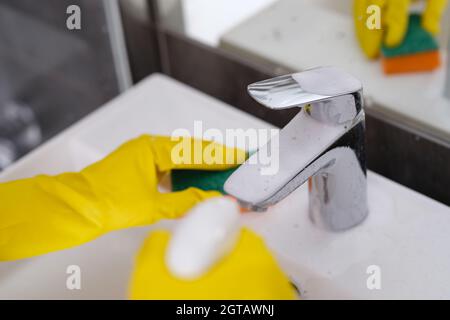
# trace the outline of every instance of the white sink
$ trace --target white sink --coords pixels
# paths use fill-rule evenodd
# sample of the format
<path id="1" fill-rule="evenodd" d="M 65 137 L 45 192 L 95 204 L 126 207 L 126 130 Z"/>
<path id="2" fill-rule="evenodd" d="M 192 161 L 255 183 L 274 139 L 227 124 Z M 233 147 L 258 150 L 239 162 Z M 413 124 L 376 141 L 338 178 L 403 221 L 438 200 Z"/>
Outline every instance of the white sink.
<path id="1" fill-rule="evenodd" d="M 243 218 L 244 223 L 263 235 L 284 269 L 299 287 L 304 298 L 450 298 L 450 251 L 445 249 L 450 240 L 450 208 L 373 173 L 368 172 L 370 216 L 363 224 L 349 231 L 338 233 L 327 233 L 317 228 L 309 221 L 307 213 L 308 202 L 306 186 L 302 187 L 265 214 L 251 213 Z M 143 133 L 170 135 L 177 127 L 193 130 L 194 120 L 202 120 L 204 128 L 217 128 L 221 130 L 228 128 L 272 128 L 268 124 L 235 109 L 162 75 L 153 75 L 126 93 L 67 130 L 18 162 L 0 175 L 0 180 L 4 181 L 33 175 L 39 173 L 56 173 L 68 170 L 77 170 L 107 154 L 124 141 Z M 19 298 L 64 299 L 127 298 L 127 288 L 135 254 L 149 231 L 155 228 L 170 228 L 175 223 L 165 221 L 152 227 L 135 228 L 112 233 L 79 247 L 16 262 L 0 263 L 0 299 Z M 67 290 L 66 285 L 66 268 L 71 265 L 81 266 L 82 290 Z M 377 265 L 381 271 L 381 290 L 367 289 L 367 267 Z"/>

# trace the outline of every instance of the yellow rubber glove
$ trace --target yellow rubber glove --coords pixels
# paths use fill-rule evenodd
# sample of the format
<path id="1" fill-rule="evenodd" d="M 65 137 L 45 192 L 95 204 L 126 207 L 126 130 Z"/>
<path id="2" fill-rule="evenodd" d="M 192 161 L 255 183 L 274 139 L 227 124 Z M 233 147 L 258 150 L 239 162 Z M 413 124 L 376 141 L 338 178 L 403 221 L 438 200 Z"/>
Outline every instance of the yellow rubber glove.
<path id="1" fill-rule="evenodd" d="M 216 192 L 206 192 L 192 188 L 180 192 L 162 193 L 157 191 L 158 177 L 172 169 L 227 169 L 245 160 L 245 152 L 204 141 L 183 140 L 191 143 L 190 164 L 174 164 L 171 158 L 172 149 L 181 142 L 173 141 L 168 137 L 150 136 L 142 136 L 124 144 L 104 159 L 77 173 L 67 173 L 54 176 L 42 175 L 27 179 L 9 182 L 0 184 L 0 261 L 12 260 L 34 256 L 79 245 L 110 231 L 135 226 L 148 225 L 162 219 L 179 217 L 196 204 L 207 198 L 220 195 Z M 214 164 L 212 160 L 219 159 L 213 153 L 204 152 L 203 160 L 200 153 L 211 146 L 222 152 L 223 164 Z M 194 156 L 199 164 L 194 164 Z"/>
<path id="2" fill-rule="evenodd" d="M 356 34 L 361 47 L 368 58 L 375 58 L 379 55 L 381 48 L 384 42 L 388 47 L 394 47 L 400 45 L 403 40 L 408 28 L 409 18 L 409 11 L 411 0 L 354 0 L 354 19 Z M 440 22 L 448 0 L 428 0 L 426 9 L 422 17 L 422 25 L 425 29 L 433 34 L 437 34 L 439 31 Z M 378 6 L 381 10 L 381 29 L 370 29 L 367 25 L 367 20 L 376 12 L 367 10 L 373 5 Z"/>
<path id="3" fill-rule="evenodd" d="M 201 279 L 190 281 L 181 280 L 171 275 L 164 262 L 167 247 L 170 237 L 170 233 L 166 231 L 153 232 L 146 240 L 137 258 L 135 269 L 131 280 L 130 295 L 131 299 L 172 299 L 176 300 L 195 299 L 212 299 L 216 300 L 237 299 L 296 299 L 296 291 L 280 268 L 265 245 L 262 239 L 249 230 L 243 229 L 233 251 L 210 270 Z"/>
<path id="4" fill-rule="evenodd" d="M 428 4 L 423 14 L 422 19 L 422 26 L 428 31 L 434 35 L 437 35 L 440 31 L 440 22 L 442 18 L 444 12 L 448 3 L 448 0 L 428 0 Z"/>

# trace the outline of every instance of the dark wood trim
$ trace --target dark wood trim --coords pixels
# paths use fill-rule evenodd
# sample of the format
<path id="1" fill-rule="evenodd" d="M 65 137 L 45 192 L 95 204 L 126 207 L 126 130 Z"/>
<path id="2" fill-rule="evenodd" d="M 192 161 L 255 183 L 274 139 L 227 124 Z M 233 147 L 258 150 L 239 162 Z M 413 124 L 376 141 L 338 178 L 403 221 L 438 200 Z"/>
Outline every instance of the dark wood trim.
<path id="1" fill-rule="evenodd" d="M 152 1 L 148 1 L 149 9 L 147 13 L 148 20 L 140 20 L 135 18 L 129 8 L 130 4 L 128 1 L 123 0 L 119 0 L 119 3 L 121 11 L 121 16 L 125 37 L 126 45 L 132 77 L 134 83 L 138 82 L 153 72 L 162 72 L 160 51 L 157 36 L 159 34 L 156 29 L 157 28 L 155 8 L 153 6 Z"/>

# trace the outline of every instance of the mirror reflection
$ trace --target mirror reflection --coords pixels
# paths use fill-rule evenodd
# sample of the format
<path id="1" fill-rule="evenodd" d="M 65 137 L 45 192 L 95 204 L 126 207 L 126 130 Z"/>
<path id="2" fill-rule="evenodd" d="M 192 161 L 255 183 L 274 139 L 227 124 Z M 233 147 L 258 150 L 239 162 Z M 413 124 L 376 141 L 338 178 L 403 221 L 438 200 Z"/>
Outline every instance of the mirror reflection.
<path id="1" fill-rule="evenodd" d="M 322 65 L 339 66 L 355 75 L 364 83 L 367 109 L 381 117 L 387 116 L 396 122 L 440 139 L 450 141 L 450 78 L 447 58 L 450 47 L 450 10 L 445 7 L 446 1 L 386 1 L 385 7 L 377 8 L 374 1 L 356 0 L 258 0 L 243 1 L 231 0 L 165 0 L 159 2 L 159 12 L 165 26 L 209 46 L 217 47 L 265 67 L 269 67 L 277 74 L 300 71 Z"/>

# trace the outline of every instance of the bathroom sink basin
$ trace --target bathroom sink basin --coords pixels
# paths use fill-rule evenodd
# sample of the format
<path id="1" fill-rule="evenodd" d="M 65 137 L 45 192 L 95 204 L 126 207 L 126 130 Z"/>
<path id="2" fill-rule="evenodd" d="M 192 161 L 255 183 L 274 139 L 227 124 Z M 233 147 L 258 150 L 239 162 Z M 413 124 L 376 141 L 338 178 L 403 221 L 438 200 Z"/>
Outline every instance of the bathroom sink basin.
<path id="1" fill-rule="evenodd" d="M 306 186 L 302 186 L 281 202 L 264 213 L 250 213 L 244 216 L 242 223 L 263 236 L 282 267 L 306 299 L 446 298 L 450 299 L 450 253 L 443 248 L 450 242 L 450 208 L 369 171 L 368 178 L 370 216 L 358 227 L 344 232 L 331 233 L 315 227 L 308 218 L 308 200 Z M 103 157 L 123 142 L 143 133 L 170 135 L 175 129 L 185 128 L 194 133 L 194 122 L 202 120 L 203 129 L 216 128 L 223 132 L 228 128 L 272 128 L 270 125 L 165 76 L 156 74 L 151 76 L 124 94 L 65 131 L 16 163 L 0 175 L 0 180 L 5 181 L 41 173 L 54 173 L 79 169 Z M 128 229 L 111 233 L 79 247 L 19 261 L 0 263 L 0 299 L 24 298 L 57 299 L 121 299 L 127 297 L 127 289 L 135 255 L 146 236 L 155 228 L 171 228 L 176 222 L 164 221 L 154 226 Z M 70 290 L 66 288 L 67 268 L 75 264 L 81 268 L 81 290 Z M 375 275 L 380 286 L 371 285 Z"/>

